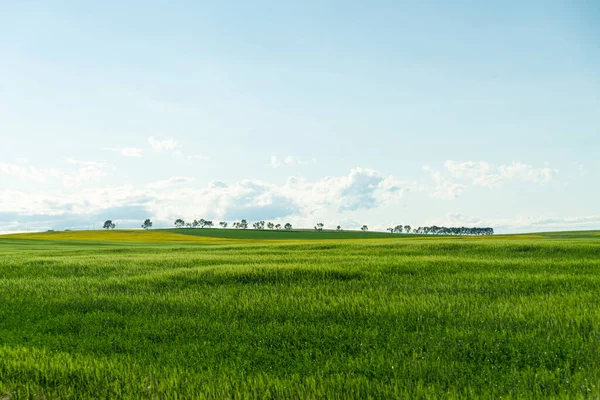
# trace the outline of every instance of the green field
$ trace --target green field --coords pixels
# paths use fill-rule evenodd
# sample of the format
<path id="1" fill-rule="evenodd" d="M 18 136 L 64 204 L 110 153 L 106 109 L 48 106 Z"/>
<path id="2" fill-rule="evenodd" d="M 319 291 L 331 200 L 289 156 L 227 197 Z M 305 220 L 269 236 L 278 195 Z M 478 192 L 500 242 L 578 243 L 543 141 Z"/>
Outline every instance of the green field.
<path id="1" fill-rule="evenodd" d="M 0 236 L 0 399 L 201 398 L 600 398 L 600 233 L 596 231 L 475 238 L 423 238 L 371 233 L 262 232 L 226 230 L 174 230 L 162 231 L 69 232 Z"/>

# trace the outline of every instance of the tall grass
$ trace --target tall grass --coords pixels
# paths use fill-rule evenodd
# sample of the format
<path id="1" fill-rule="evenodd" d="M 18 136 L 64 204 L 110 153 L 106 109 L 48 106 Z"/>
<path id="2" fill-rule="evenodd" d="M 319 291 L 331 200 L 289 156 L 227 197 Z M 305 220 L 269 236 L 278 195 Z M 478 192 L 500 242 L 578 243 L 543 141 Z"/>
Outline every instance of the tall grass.
<path id="1" fill-rule="evenodd" d="M 4 239 L 0 241 L 0 392 L 7 398 L 185 398 L 436 398 L 511 398 L 564 397 L 597 398 L 600 394 L 600 240 L 435 240 L 291 243 L 203 246 L 191 244 L 126 244 L 69 243 Z"/>

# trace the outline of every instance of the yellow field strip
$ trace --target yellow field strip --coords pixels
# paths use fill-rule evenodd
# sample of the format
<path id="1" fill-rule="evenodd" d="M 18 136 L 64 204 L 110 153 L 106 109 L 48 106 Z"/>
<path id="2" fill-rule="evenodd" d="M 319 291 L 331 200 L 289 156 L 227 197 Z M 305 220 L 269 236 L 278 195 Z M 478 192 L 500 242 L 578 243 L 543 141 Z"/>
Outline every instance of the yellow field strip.
<path id="1" fill-rule="evenodd" d="M 125 230 L 117 231 L 72 231 L 10 234 L 0 236 L 0 238 L 15 239 L 57 240 L 60 241 L 96 241 L 119 242 L 192 242 L 217 243 L 242 243 L 247 241 L 242 239 L 235 239 L 219 238 L 196 236 L 159 231 Z"/>

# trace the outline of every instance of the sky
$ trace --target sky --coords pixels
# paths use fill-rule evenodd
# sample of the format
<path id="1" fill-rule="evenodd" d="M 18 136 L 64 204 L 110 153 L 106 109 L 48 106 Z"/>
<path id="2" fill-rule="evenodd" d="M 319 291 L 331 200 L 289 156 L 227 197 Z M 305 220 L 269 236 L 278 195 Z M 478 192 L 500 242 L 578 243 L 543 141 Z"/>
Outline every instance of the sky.
<path id="1" fill-rule="evenodd" d="M 290 222 L 296 227 L 311 227 L 321 221 L 327 227 L 384 229 L 397 225 L 490 226 L 500 233 L 600 228 L 600 2 L 579 0 L 482 1 L 264 1 L 136 1 L 0 0 L 0 232 L 98 228 L 109 218 L 120 228 L 139 228 L 143 220 L 151 217 L 155 227 L 171 227 L 175 218 Z"/>

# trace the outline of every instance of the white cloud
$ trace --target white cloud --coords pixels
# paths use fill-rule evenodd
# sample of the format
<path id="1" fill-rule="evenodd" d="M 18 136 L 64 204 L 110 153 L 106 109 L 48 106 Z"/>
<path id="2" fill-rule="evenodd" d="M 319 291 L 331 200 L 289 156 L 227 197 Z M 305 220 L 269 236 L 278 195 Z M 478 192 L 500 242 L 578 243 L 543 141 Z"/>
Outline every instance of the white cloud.
<path id="1" fill-rule="evenodd" d="M 530 165 L 518 162 L 514 162 L 508 165 L 501 165 L 496 168 L 488 163 L 481 161 L 476 162 L 472 161 L 460 162 L 449 160 L 443 164 L 453 178 L 471 180 L 474 185 L 485 187 L 498 187 L 511 180 L 523 182 L 536 183 L 545 183 L 550 181 L 558 174 L 558 170 L 545 166 L 541 168 L 536 168 Z"/>
<path id="2" fill-rule="evenodd" d="M 573 163 L 574 166 L 580 175 L 583 176 L 587 175 L 589 171 L 586 168 L 583 163 L 574 162 L 576 163 Z"/>
<path id="3" fill-rule="evenodd" d="M 87 165 L 73 173 L 53 168 L 38 168 L 34 166 L 24 166 L 16 164 L 0 164 L 0 173 L 14 176 L 22 180 L 32 180 L 41 183 L 45 183 L 62 179 L 64 187 L 75 187 L 99 177 L 107 175 L 102 169 L 102 164 L 94 165 L 98 163 L 85 163 L 90 165 Z"/>
<path id="4" fill-rule="evenodd" d="M 143 157 L 143 151 L 145 151 L 141 148 L 125 147 L 121 147 L 123 148 L 104 148 L 104 150 L 106 150 L 120 153 L 122 156 L 129 157 L 133 157 L 138 158 Z"/>
<path id="5" fill-rule="evenodd" d="M 281 166 L 281 164 L 276 156 L 271 156 L 270 162 L 269 166 L 272 168 L 277 168 Z"/>
<path id="6" fill-rule="evenodd" d="M 430 174 L 436 185 L 432 193 L 432 197 L 445 200 L 453 200 L 463 194 L 466 189 L 466 185 L 462 184 L 455 183 L 450 179 L 443 177 L 441 173 L 437 171 L 426 165 L 422 168 Z"/>
<path id="7" fill-rule="evenodd" d="M 284 166 L 303 165 L 312 164 L 316 164 L 317 161 L 315 157 L 308 159 L 299 159 L 293 156 L 287 155 L 281 162 L 277 156 L 271 156 L 270 163 L 267 165 L 272 168 L 278 168 Z"/>
<path id="8" fill-rule="evenodd" d="M 346 176 L 328 177 L 315 181 L 309 181 L 293 177 L 280 185 L 257 180 L 242 180 L 229 184 L 219 181 L 214 181 L 204 188 L 190 188 L 185 185 L 193 180 L 186 177 L 173 177 L 166 180 L 151 183 L 140 189 L 128 185 L 95 189 L 57 190 L 53 193 L 41 192 L 26 193 L 15 191 L 0 191 L 0 210 L 21 215 L 50 215 L 68 218 L 103 213 L 116 220 L 112 213 L 126 208 L 160 220 L 170 220 L 174 218 L 205 218 L 231 220 L 246 218 L 250 220 L 275 220 L 284 218 L 293 221 L 312 223 L 308 221 L 316 215 L 330 215 L 324 222 L 333 221 L 335 215 L 349 211 L 367 210 L 398 201 L 408 191 L 421 189 L 415 183 L 398 181 L 391 177 L 384 177 L 374 170 L 355 168 Z M 95 174 L 92 170 L 86 170 L 73 179 L 75 183 Z"/>
<path id="9" fill-rule="evenodd" d="M 163 140 L 158 140 L 153 137 L 149 137 L 148 141 L 153 149 L 153 150 L 158 152 L 167 151 L 172 151 L 180 147 L 180 145 L 174 140 L 170 138 Z"/>
<path id="10" fill-rule="evenodd" d="M 151 189 L 159 189 L 171 187 L 179 185 L 182 185 L 193 182 L 196 179 L 188 177 L 172 177 L 165 180 L 157 181 L 146 185 L 146 188 Z"/>
<path id="11" fill-rule="evenodd" d="M 451 160 L 447 160 L 444 164 L 452 176 L 457 178 L 472 179 L 476 179 L 480 177 L 489 173 L 491 167 L 488 163 L 484 162 L 476 162 L 470 161 L 459 163 Z"/>
<path id="12" fill-rule="evenodd" d="M 63 178 L 63 183 L 65 187 L 78 187 L 84 183 L 92 180 L 106 175 L 106 174 L 101 167 L 94 165 L 89 165 L 80 169 L 79 169 L 77 173 L 73 175 L 71 174 L 65 174 Z"/>
<path id="13" fill-rule="evenodd" d="M 93 161 L 84 161 L 71 158 L 66 158 L 65 161 L 70 164 L 88 166 L 103 167 L 105 163 Z"/>
<path id="14" fill-rule="evenodd" d="M 60 170 L 51 168 L 39 168 L 32 166 L 24 166 L 16 164 L 12 164 L 0 163 L 0 173 L 14 176 L 22 180 L 32 180 L 43 183 L 55 178 L 59 178 L 63 176 L 64 172 Z"/>
<path id="15" fill-rule="evenodd" d="M 539 183 L 547 182 L 553 179 L 559 171 L 550 167 L 536 168 L 529 165 L 517 162 L 514 162 L 510 165 L 502 165 L 498 168 L 500 175 L 508 180 L 515 179 L 526 182 Z"/>

